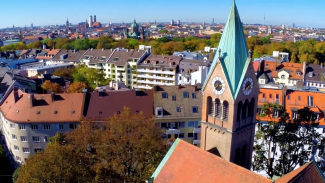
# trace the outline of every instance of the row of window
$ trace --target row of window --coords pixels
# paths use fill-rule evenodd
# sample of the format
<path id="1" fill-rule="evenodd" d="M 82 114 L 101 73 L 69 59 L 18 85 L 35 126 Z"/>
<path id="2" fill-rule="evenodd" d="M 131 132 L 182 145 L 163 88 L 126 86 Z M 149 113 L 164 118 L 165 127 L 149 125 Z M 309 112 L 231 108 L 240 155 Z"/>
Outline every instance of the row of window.
<path id="1" fill-rule="evenodd" d="M 198 138 L 198 134 L 196 133 L 187 133 L 187 138 L 194 138 L 192 139 L 197 140 Z M 176 139 L 177 138 L 186 138 L 185 135 L 185 133 L 181 133 L 177 134 L 174 134 L 174 138 Z M 166 138 L 168 139 L 172 138 L 172 135 L 171 134 L 165 135 L 167 134 L 163 134 L 162 137 L 162 138 Z"/>
<path id="2" fill-rule="evenodd" d="M 275 95 L 276 99 L 280 99 L 280 95 L 278 94 Z M 262 95 L 262 98 L 266 98 L 266 96 L 264 92 Z M 271 95 L 273 94 L 269 94 L 269 99 L 272 99 L 273 96 Z"/>
<path id="3" fill-rule="evenodd" d="M 32 141 L 35 142 L 40 142 L 40 137 L 38 136 L 32 136 Z M 28 142 L 28 140 L 27 136 L 20 136 L 21 143 L 22 142 Z M 47 142 L 48 142 L 49 138 L 49 136 L 44 136 L 44 141 Z M 14 134 L 12 134 L 12 138 L 13 140 L 17 140 L 17 136 Z"/>
<path id="4" fill-rule="evenodd" d="M 190 94 L 189 96 L 189 92 L 183 92 L 183 98 L 189 98 Z M 168 98 L 168 93 L 166 92 L 162 92 L 162 98 Z M 196 98 L 196 94 L 195 93 L 191 93 L 191 96 L 194 100 Z M 176 96 L 174 95 L 172 95 L 172 101 L 176 101 Z"/>
<path id="5" fill-rule="evenodd" d="M 189 121 L 187 122 L 176 122 L 168 123 L 170 122 L 166 123 L 160 123 L 160 126 L 163 128 L 172 128 L 170 129 L 184 128 L 186 127 L 186 123 L 187 123 L 187 127 L 199 128 L 200 126 L 200 122 L 198 121 Z"/>
<path id="6" fill-rule="evenodd" d="M 51 124 L 44 124 L 43 127 L 44 130 L 51 130 Z M 37 124 L 31 124 L 31 129 L 36 130 L 40 129 L 39 128 L 39 125 Z M 57 130 L 62 130 L 64 129 L 64 125 L 62 124 L 57 124 L 56 127 Z M 18 125 L 19 129 L 20 130 L 26 130 L 26 125 L 24 124 L 20 124 Z M 69 125 L 70 129 L 76 129 L 77 125 L 78 124 L 71 124 Z M 10 128 L 15 129 L 15 124 L 11 123 L 10 124 Z"/>
<path id="7" fill-rule="evenodd" d="M 308 105 L 307 103 L 308 106 L 313 106 L 313 96 L 307 96 Z M 280 100 L 278 99 L 280 99 L 280 95 L 278 94 L 275 95 L 276 99 Z M 264 92 L 262 95 L 262 98 L 266 98 L 266 94 Z M 287 95 L 287 100 L 290 100 L 290 94 Z M 272 97 L 272 94 L 269 94 L 269 99 L 272 99 L 273 95 Z M 301 101 L 301 96 L 298 96 L 298 101 Z"/>
<path id="8" fill-rule="evenodd" d="M 192 106 L 192 113 L 198 113 L 198 107 L 194 106 Z M 179 112 L 181 112 L 183 107 L 176 107 L 176 111 Z"/>

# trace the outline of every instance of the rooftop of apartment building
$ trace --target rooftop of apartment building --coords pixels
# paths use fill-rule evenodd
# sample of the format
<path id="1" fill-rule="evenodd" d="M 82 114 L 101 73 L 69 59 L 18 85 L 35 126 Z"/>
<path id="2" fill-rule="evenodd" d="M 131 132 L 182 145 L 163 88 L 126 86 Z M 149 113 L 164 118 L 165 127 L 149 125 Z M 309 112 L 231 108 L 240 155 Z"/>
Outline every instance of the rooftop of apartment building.
<path id="1" fill-rule="evenodd" d="M 211 61 L 205 60 L 194 60 L 188 59 L 184 59 L 180 61 L 179 68 L 180 72 L 192 72 L 197 71 L 199 70 L 199 66 L 203 66 L 210 67 L 211 63 Z"/>
<path id="2" fill-rule="evenodd" d="M 37 53 L 35 58 L 38 59 L 51 59 L 61 50 L 59 49 L 43 49 L 41 52 Z"/>
<path id="3" fill-rule="evenodd" d="M 140 59 L 145 53 L 146 55 L 146 50 L 142 50 L 128 49 L 122 49 L 116 48 L 113 54 L 108 61 L 108 63 L 113 64 L 115 64 L 117 66 L 124 66 L 129 60 L 130 59 Z"/>
<path id="4" fill-rule="evenodd" d="M 86 94 L 84 109 L 84 116 L 89 119 L 96 120 L 101 120 L 106 119 L 116 114 L 123 112 L 124 107 L 129 107 L 131 111 L 134 115 L 136 113 L 143 112 L 144 115 L 149 116 L 153 116 L 153 95 L 152 91 L 125 91 L 107 92 L 101 91 L 103 92 L 97 92 L 90 92 Z"/>
<path id="5" fill-rule="evenodd" d="M 145 60 L 139 64 L 139 66 L 144 67 L 161 68 L 176 68 L 180 63 L 182 59 L 182 57 L 178 56 L 170 56 L 158 55 L 154 55 L 150 54 Z"/>
<path id="6" fill-rule="evenodd" d="M 318 65 L 316 64 L 309 64 L 306 66 L 306 70 L 305 81 L 312 82 L 321 82 L 325 83 L 325 66 L 324 68 L 323 64 Z"/>
<path id="7" fill-rule="evenodd" d="M 176 52 L 176 51 L 171 55 L 176 56 L 180 56 L 185 59 L 192 59 L 203 60 L 205 56 L 206 57 L 209 57 L 209 54 L 206 54 L 206 55 L 194 52 L 185 51 L 181 52 Z"/>
<path id="8" fill-rule="evenodd" d="M 93 48 L 89 49 L 83 54 L 83 57 L 81 59 L 91 60 L 89 62 L 89 64 L 106 63 L 107 61 L 111 56 L 114 51 L 113 49 L 91 49 Z"/>
<path id="9" fill-rule="evenodd" d="M 201 87 L 200 85 L 192 86 L 189 85 L 185 86 L 178 85 L 180 86 L 153 86 L 154 105 L 156 117 L 161 118 L 201 118 L 202 94 L 200 91 Z M 157 109 L 162 109 L 162 114 L 157 114 Z"/>
<path id="10" fill-rule="evenodd" d="M 59 53 L 55 55 L 52 60 L 54 61 L 69 62 L 80 62 L 80 60 L 84 54 L 85 54 L 87 50 L 61 50 L 58 52 Z"/>
<path id="11" fill-rule="evenodd" d="M 45 70 L 58 68 L 63 67 L 69 67 L 74 65 L 70 63 L 59 63 L 61 64 L 57 64 L 49 65 L 39 66 L 27 68 L 24 70 L 35 70 L 40 71 Z"/>
<path id="12" fill-rule="evenodd" d="M 33 94 L 25 93 L 18 88 L 14 88 L 10 93 L 3 103 L 0 108 L 5 118 L 13 122 L 26 123 L 43 122 L 41 123 L 54 122 L 77 122 L 81 119 L 83 112 L 83 108 L 85 93 L 63 94 Z"/>

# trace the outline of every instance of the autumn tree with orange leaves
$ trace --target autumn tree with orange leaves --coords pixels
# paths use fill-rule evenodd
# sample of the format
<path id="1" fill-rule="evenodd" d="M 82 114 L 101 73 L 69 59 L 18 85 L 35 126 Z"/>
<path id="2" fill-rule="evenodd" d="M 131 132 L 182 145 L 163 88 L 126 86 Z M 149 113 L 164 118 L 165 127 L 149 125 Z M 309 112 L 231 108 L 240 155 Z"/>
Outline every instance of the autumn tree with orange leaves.
<path id="1" fill-rule="evenodd" d="M 83 93 L 81 92 L 85 89 L 88 89 L 88 87 L 85 83 L 81 82 L 77 82 L 70 84 L 70 85 L 67 90 L 67 93 Z"/>
<path id="2" fill-rule="evenodd" d="M 41 86 L 41 88 L 47 91 L 53 92 L 56 93 L 62 93 L 62 91 L 61 86 L 57 83 L 51 83 L 51 81 L 50 80 L 46 80 Z"/>
<path id="3" fill-rule="evenodd" d="M 17 171 L 18 176 L 15 182 L 20 183 L 45 182 L 83 182 L 87 183 L 93 182 L 97 183 L 108 182 L 145 182 L 152 174 L 164 156 L 167 151 L 168 147 L 165 141 L 161 137 L 161 129 L 155 125 L 153 118 L 146 116 L 141 112 L 136 114 L 132 114 L 130 108 L 126 108 L 119 114 L 117 114 L 106 120 L 100 122 L 96 122 L 85 119 L 81 121 L 81 123 L 74 131 L 63 134 L 59 133 L 55 137 L 50 139 L 48 146 L 44 151 L 31 156 L 26 163 L 21 165 Z"/>

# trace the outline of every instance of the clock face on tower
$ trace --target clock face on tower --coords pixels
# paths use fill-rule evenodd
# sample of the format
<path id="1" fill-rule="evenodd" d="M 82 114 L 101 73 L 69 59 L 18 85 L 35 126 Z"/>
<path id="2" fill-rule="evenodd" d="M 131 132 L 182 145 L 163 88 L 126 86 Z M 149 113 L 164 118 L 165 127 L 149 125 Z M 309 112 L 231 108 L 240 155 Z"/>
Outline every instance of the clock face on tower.
<path id="1" fill-rule="evenodd" d="M 212 83 L 212 89 L 215 93 L 219 95 L 223 93 L 225 90 L 225 84 L 224 80 L 220 77 L 217 77 L 213 78 L 211 85 Z"/>
<path id="2" fill-rule="evenodd" d="M 245 79 L 242 86 L 242 90 L 244 95 L 250 95 L 251 91 L 252 93 L 253 87 L 253 79 L 251 78 L 245 78 Z"/>

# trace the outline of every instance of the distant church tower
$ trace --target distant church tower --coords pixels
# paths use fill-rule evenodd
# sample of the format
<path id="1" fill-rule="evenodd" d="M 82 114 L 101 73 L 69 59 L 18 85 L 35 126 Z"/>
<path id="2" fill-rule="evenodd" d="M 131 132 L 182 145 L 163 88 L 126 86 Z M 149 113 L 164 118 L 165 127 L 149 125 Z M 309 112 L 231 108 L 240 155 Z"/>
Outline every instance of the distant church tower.
<path id="1" fill-rule="evenodd" d="M 252 66 L 250 54 L 248 50 L 242 25 L 235 2 L 234 2 L 231 9 L 224 31 L 208 74 L 202 89 L 203 98 L 202 109 L 201 138 L 201 143 L 200 147 L 205 150 L 217 155 L 226 160 L 237 164 L 250 170 L 252 157 L 255 129 L 255 125 L 257 102 L 259 91 L 257 80 Z"/>

